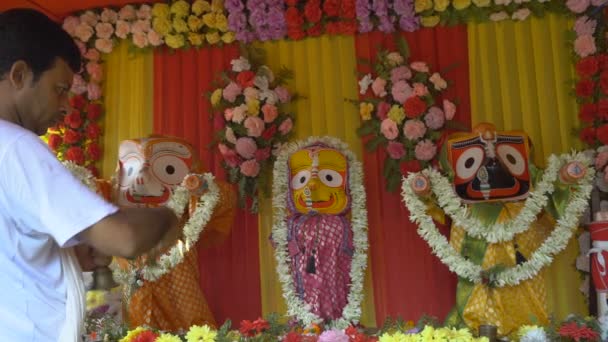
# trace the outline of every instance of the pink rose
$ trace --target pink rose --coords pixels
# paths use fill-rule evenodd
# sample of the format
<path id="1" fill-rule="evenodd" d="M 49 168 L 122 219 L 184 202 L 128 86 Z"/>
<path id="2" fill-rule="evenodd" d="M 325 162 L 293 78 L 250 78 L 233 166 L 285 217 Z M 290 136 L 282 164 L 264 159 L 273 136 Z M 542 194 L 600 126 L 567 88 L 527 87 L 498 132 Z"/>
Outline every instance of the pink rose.
<path id="1" fill-rule="evenodd" d="M 269 158 L 271 154 L 271 150 L 270 147 L 265 147 L 267 148 L 259 149 L 257 150 L 255 154 L 255 160 L 259 161 L 263 161 Z"/>
<path id="2" fill-rule="evenodd" d="M 387 114 L 389 111 L 391 107 L 392 106 L 388 103 L 383 101 L 379 103 L 377 109 L 377 116 L 380 120 L 384 120 L 387 118 Z"/>
<path id="3" fill-rule="evenodd" d="M 398 160 L 402 158 L 406 153 L 405 147 L 404 147 L 402 143 L 397 142 L 393 141 L 390 141 L 387 146 L 386 148 L 387 152 L 392 159 L 396 159 Z"/>
<path id="4" fill-rule="evenodd" d="M 149 32 L 148 30 L 147 36 L 148 40 L 151 45 L 156 47 L 161 45 L 163 44 L 163 40 L 162 36 L 155 31 L 154 30 L 150 30 Z"/>
<path id="5" fill-rule="evenodd" d="M 382 121 L 380 129 L 382 134 L 383 134 L 387 139 L 392 140 L 398 137 L 399 131 L 395 122 L 388 118 Z"/>
<path id="6" fill-rule="evenodd" d="M 116 36 L 122 39 L 126 39 L 127 35 L 129 34 L 131 30 L 131 25 L 127 22 L 122 20 L 118 20 L 116 24 L 116 30 L 115 32 Z"/>
<path id="7" fill-rule="evenodd" d="M 436 155 L 437 151 L 437 146 L 431 141 L 427 139 L 422 141 L 421 141 L 416 145 L 415 150 L 415 155 L 416 159 L 424 161 L 428 161 L 432 159 Z"/>
<path id="8" fill-rule="evenodd" d="M 387 93 L 385 89 L 387 81 L 386 80 L 379 77 L 377 77 L 373 82 L 371 87 L 373 92 L 376 96 L 383 97 L 387 95 Z"/>
<path id="9" fill-rule="evenodd" d="M 223 92 L 223 98 L 227 101 L 233 103 L 236 99 L 236 97 L 242 93 L 242 90 L 240 86 L 234 82 L 230 82 L 225 88 Z"/>
<path id="10" fill-rule="evenodd" d="M 121 20 L 130 20 L 135 19 L 136 15 L 135 8 L 131 5 L 127 5 L 125 6 L 119 10 L 118 15 Z"/>
<path id="11" fill-rule="evenodd" d="M 86 70 L 89 75 L 90 75 L 91 79 L 91 81 L 99 83 L 103 78 L 103 71 L 102 66 L 98 63 L 94 62 L 90 62 L 86 64 Z"/>
<path id="12" fill-rule="evenodd" d="M 583 35 L 578 37 L 577 37 L 574 43 L 574 48 L 577 55 L 581 57 L 585 57 L 595 53 L 596 51 L 595 39 L 590 35 Z"/>
<path id="13" fill-rule="evenodd" d="M 401 80 L 406 80 L 411 78 L 411 70 L 406 66 L 399 66 L 401 67 L 393 68 L 391 71 L 391 83 L 395 83 Z"/>
<path id="14" fill-rule="evenodd" d="M 399 102 L 400 103 L 404 103 L 408 98 L 412 96 L 413 91 L 409 84 L 405 81 L 399 81 L 395 83 L 394 83 L 392 88 L 391 93 L 395 101 Z"/>
<path id="15" fill-rule="evenodd" d="M 575 13 L 579 13 L 579 14 L 583 12 L 588 8 L 590 4 L 590 0 L 567 0 L 566 5 L 571 11 Z"/>
<path id="16" fill-rule="evenodd" d="M 99 16 L 95 13 L 89 10 L 80 16 L 80 21 L 85 23 L 90 26 L 93 27 L 96 25 L 99 20 Z"/>
<path id="17" fill-rule="evenodd" d="M 252 116 L 245 118 L 244 125 L 247 129 L 247 134 L 250 136 L 255 137 L 259 137 L 262 133 L 264 129 L 264 122 L 261 118 Z"/>
<path id="18" fill-rule="evenodd" d="M 118 17 L 118 16 L 117 12 L 113 10 L 108 8 L 104 8 L 101 14 L 101 21 L 113 24 L 117 21 Z"/>
<path id="19" fill-rule="evenodd" d="M 277 117 L 278 116 L 278 112 L 277 107 L 273 105 L 266 104 L 262 106 L 262 110 L 264 118 L 264 122 L 269 123 L 273 122 Z"/>
<path id="20" fill-rule="evenodd" d="M 241 161 L 240 158 L 235 151 L 223 144 L 218 144 L 218 147 L 227 165 L 231 166 L 229 167 L 234 167 L 238 166 Z"/>
<path id="21" fill-rule="evenodd" d="M 285 103 L 290 101 L 291 97 L 291 96 L 289 92 L 286 88 L 282 86 L 279 86 L 275 88 L 274 91 L 278 98 L 281 103 Z"/>
<path id="22" fill-rule="evenodd" d="M 100 99 L 102 94 L 101 87 L 96 83 L 92 82 L 87 85 L 87 96 L 89 100 L 94 101 Z"/>
<path id="23" fill-rule="evenodd" d="M 595 163 L 595 167 L 597 170 L 601 170 L 608 162 L 608 151 L 603 151 L 605 152 L 601 152 L 596 156 Z"/>
<path id="24" fill-rule="evenodd" d="M 247 110 L 247 105 L 243 104 L 241 105 L 233 108 L 232 122 L 239 123 L 239 124 L 244 121 L 246 116 Z"/>
<path id="25" fill-rule="evenodd" d="M 108 39 L 111 38 L 111 37 L 114 32 L 114 28 L 113 28 L 112 24 L 106 23 L 101 22 L 96 25 L 95 28 L 97 35 L 98 38 Z"/>
<path id="26" fill-rule="evenodd" d="M 319 336 L 318 341 L 319 342 L 349 342 L 350 338 L 343 331 L 339 330 L 326 330 Z"/>
<path id="27" fill-rule="evenodd" d="M 426 125 L 431 129 L 435 130 L 439 129 L 444 125 L 445 121 L 445 117 L 444 113 L 440 108 L 433 106 L 433 107 L 429 108 L 428 112 L 424 118 Z"/>
<path id="28" fill-rule="evenodd" d="M 134 45 L 140 48 L 143 48 L 147 46 L 148 44 L 147 34 L 145 33 L 133 33 L 133 37 L 132 38 Z"/>
<path id="29" fill-rule="evenodd" d="M 241 156 L 246 159 L 250 159 L 254 157 L 257 150 L 257 146 L 255 142 L 252 138 L 247 137 L 243 137 L 238 139 L 235 145 L 235 149 L 237 153 Z"/>
<path id="30" fill-rule="evenodd" d="M 602 6 L 603 5 L 607 3 L 608 1 L 608 0 L 591 0 L 591 4 L 596 7 Z"/>
<path id="31" fill-rule="evenodd" d="M 224 117 L 226 121 L 231 121 L 233 116 L 233 108 L 226 108 L 224 111 Z"/>
<path id="32" fill-rule="evenodd" d="M 231 151 L 231 149 L 227 146 L 225 144 L 219 143 L 218 146 L 218 148 L 221 154 L 224 155 L 225 155 Z"/>
<path id="33" fill-rule="evenodd" d="M 93 28 L 85 22 L 81 22 L 75 29 L 75 33 L 74 35 L 83 42 L 88 42 L 89 39 L 93 36 L 94 32 Z"/>
<path id="34" fill-rule="evenodd" d="M 73 16 L 69 16 L 65 18 L 65 19 L 62 26 L 64 30 L 70 34 L 70 36 L 75 36 L 76 29 L 80 23 L 80 19 L 77 17 Z"/>
<path id="35" fill-rule="evenodd" d="M 232 128 L 228 127 L 227 126 L 225 133 L 225 137 L 227 141 L 233 144 L 236 144 L 237 139 L 234 132 Z"/>
<path id="36" fill-rule="evenodd" d="M 427 64 L 425 62 L 421 62 L 417 61 L 418 62 L 412 62 L 410 66 L 411 68 L 412 69 L 418 72 L 428 73 L 429 72 L 429 68 Z"/>
<path id="37" fill-rule="evenodd" d="M 87 90 L 87 84 L 80 74 L 74 74 L 72 85 L 70 91 L 75 94 L 80 95 L 86 92 Z"/>
<path id="38" fill-rule="evenodd" d="M 293 124 L 292 119 L 290 118 L 288 118 L 282 122 L 279 127 L 279 131 L 282 135 L 286 135 L 287 134 L 292 130 Z"/>
<path id="39" fill-rule="evenodd" d="M 151 17 L 151 7 L 148 5 L 146 4 L 142 4 L 136 12 L 137 19 L 138 18 L 144 20 L 149 20 Z"/>
<path id="40" fill-rule="evenodd" d="M 445 117 L 447 120 L 451 120 L 454 118 L 456 110 L 456 108 L 455 104 L 450 101 L 446 99 L 444 99 L 443 102 L 443 109 L 445 116 Z"/>
<path id="41" fill-rule="evenodd" d="M 429 80 L 434 86 L 435 89 L 439 91 L 440 91 L 447 88 L 447 82 L 441 77 L 439 73 L 433 73 Z"/>
<path id="42" fill-rule="evenodd" d="M 574 27 L 575 33 L 576 31 L 577 36 L 588 35 L 593 35 L 595 32 L 597 24 L 597 20 L 589 18 L 589 17 L 585 15 L 580 17 L 575 21 Z"/>
<path id="43" fill-rule="evenodd" d="M 413 86 L 413 91 L 414 95 L 421 97 L 423 97 L 428 94 L 428 89 L 424 84 L 420 83 L 414 83 Z"/>
<path id="44" fill-rule="evenodd" d="M 91 48 L 92 49 L 88 49 L 86 53 L 85 52 L 84 57 L 90 61 L 95 62 L 97 62 L 100 58 L 100 54 L 98 50 L 97 49 Z"/>
<path id="45" fill-rule="evenodd" d="M 113 47 L 113 43 L 112 40 L 106 39 L 97 39 L 95 42 L 95 48 L 96 48 L 101 52 L 108 54 L 112 51 Z"/>
<path id="46" fill-rule="evenodd" d="M 246 99 L 258 99 L 259 94 L 259 90 L 253 87 L 248 87 L 244 89 L 243 93 Z"/>
<path id="47" fill-rule="evenodd" d="M 427 128 L 422 121 L 415 119 L 411 119 L 413 120 L 408 120 L 404 123 L 403 127 L 403 131 L 404 135 L 407 139 L 412 141 L 417 140 L 423 137 L 426 132 Z"/>
<path id="48" fill-rule="evenodd" d="M 260 170 L 260 166 L 258 162 L 254 159 L 249 159 L 251 160 L 247 160 L 240 165 L 240 170 L 243 175 L 250 177 L 255 177 L 259 174 Z"/>
<path id="49" fill-rule="evenodd" d="M 151 28 L 150 23 L 150 21 L 138 20 L 132 24 L 131 28 L 131 32 L 134 34 L 138 33 L 140 34 L 144 34 L 148 32 Z"/>

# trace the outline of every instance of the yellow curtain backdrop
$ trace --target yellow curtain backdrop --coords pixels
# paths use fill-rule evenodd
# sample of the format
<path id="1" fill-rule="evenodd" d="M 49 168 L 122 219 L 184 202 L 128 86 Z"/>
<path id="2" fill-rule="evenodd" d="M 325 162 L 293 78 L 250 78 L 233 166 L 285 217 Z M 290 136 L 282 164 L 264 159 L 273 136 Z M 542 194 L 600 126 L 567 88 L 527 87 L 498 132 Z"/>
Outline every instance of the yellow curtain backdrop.
<path id="1" fill-rule="evenodd" d="M 103 156 L 101 162 L 101 174 L 103 178 L 108 179 L 113 175 L 116 165 L 119 144 L 122 140 L 146 136 L 152 133 L 153 121 L 153 54 L 151 50 L 133 52 L 129 50 L 129 43 L 122 40 L 106 58 L 105 65 L 106 79 L 104 83 L 104 107 L 105 113 L 102 120 L 103 130 Z"/>
<path id="2" fill-rule="evenodd" d="M 298 113 L 295 123 L 295 139 L 303 139 L 310 136 L 330 135 L 345 141 L 361 161 L 362 154 L 362 142 L 355 132 L 359 124 L 358 109 L 353 105 L 345 101 L 345 99 L 357 99 L 357 81 L 355 71 L 356 65 L 354 37 L 333 37 L 325 36 L 296 42 L 292 41 L 282 41 L 259 44 L 266 52 L 268 65 L 275 71 L 283 66 L 293 71 L 298 77 L 290 82 L 289 87 L 302 97 L 292 105 L 293 111 Z M 283 300 L 281 286 L 276 275 L 274 253 L 268 240 L 272 225 L 272 204 L 270 199 L 261 200 L 259 221 L 260 243 L 260 269 L 261 275 L 262 309 L 264 315 L 273 312 L 286 312 L 286 306 Z M 361 322 L 367 326 L 376 326 L 371 277 L 371 265 L 368 264 L 364 289 L 365 298 L 362 304 L 363 315 Z"/>
<path id="3" fill-rule="evenodd" d="M 564 16 L 550 15 L 543 18 L 534 18 L 521 22 L 506 21 L 497 23 L 468 24 L 471 111 L 472 123 L 493 122 L 499 130 L 523 130 L 529 134 L 534 146 L 534 162 L 544 168 L 548 156 L 553 153 L 564 153 L 580 146 L 572 131 L 577 125 L 577 105 L 574 97 L 570 95 L 570 85 L 575 76 L 570 52 L 565 43 L 565 33 L 572 25 Z M 553 313 L 559 320 L 570 313 L 586 314 L 588 310 L 584 298 L 578 289 L 581 281 L 573 265 L 578 252 L 577 239 L 572 239 L 566 250 L 559 254 L 549 269 L 547 280 L 549 313 Z"/>

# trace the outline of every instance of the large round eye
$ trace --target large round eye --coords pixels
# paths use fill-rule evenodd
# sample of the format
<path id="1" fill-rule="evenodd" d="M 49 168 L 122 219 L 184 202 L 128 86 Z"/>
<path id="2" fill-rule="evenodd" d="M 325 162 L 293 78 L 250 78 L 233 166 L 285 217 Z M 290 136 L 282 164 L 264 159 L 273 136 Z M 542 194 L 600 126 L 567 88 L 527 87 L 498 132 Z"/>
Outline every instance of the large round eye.
<path id="1" fill-rule="evenodd" d="M 134 183 L 135 178 L 137 177 L 142 167 L 142 163 L 140 159 L 136 157 L 128 157 L 121 161 L 121 166 L 119 176 L 119 184 L 124 187 L 129 186 Z"/>
<path id="2" fill-rule="evenodd" d="M 455 168 L 456 168 L 455 172 L 458 177 L 462 179 L 467 180 L 474 176 L 478 170 L 484 158 L 484 150 L 480 147 L 473 147 L 468 149 L 463 153 L 461 154 L 456 162 Z"/>
<path id="3" fill-rule="evenodd" d="M 303 171 L 299 171 L 296 175 L 292 177 L 291 184 L 292 188 L 295 190 L 301 189 L 303 187 L 308 183 L 311 177 L 311 172 L 308 170 L 301 170 Z"/>
<path id="4" fill-rule="evenodd" d="M 336 171 L 328 169 L 323 169 L 319 171 L 319 178 L 321 182 L 330 187 L 337 187 L 341 186 L 343 182 L 343 178 L 341 174 Z"/>
<path id="5" fill-rule="evenodd" d="M 503 163 L 508 168 L 512 175 L 521 176 L 526 170 L 526 162 L 523 155 L 517 149 L 510 145 L 498 145 L 497 148 L 497 153 L 500 159 Z"/>
<path id="6" fill-rule="evenodd" d="M 162 182 L 166 184 L 172 185 L 176 185 L 181 183 L 186 175 L 188 174 L 189 168 L 185 162 L 181 159 L 175 156 L 171 155 L 165 155 L 159 157 L 152 161 L 151 165 L 154 175 Z"/>

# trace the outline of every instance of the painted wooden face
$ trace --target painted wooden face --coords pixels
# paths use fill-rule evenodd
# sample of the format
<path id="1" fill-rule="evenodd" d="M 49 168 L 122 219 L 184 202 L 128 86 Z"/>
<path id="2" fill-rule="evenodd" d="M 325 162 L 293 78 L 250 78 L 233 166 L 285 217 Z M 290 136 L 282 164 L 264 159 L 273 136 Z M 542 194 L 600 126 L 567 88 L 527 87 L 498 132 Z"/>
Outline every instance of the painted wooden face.
<path id="1" fill-rule="evenodd" d="M 119 186 L 118 190 L 117 203 L 122 206 L 132 207 L 137 206 L 150 207 L 164 205 L 169 199 L 173 190 L 193 168 L 194 160 L 193 148 L 187 142 L 176 138 L 153 137 L 123 141 L 119 147 L 119 158 L 117 170 L 117 177 Z"/>
<path id="2" fill-rule="evenodd" d="M 447 140 L 448 161 L 454 172 L 454 187 L 456 192 L 465 202 L 502 201 L 518 200 L 527 197 L 530 190 L 529 155 L 529 143 L 528 136 L 522 132 L 497 132 L 492 124 L 481 124 L 475 128 L 473 133 Z"/>
<path id="3" fill-rule="evenodd" d="M 313 211 L 326 214 L 340 214 L 351 204 L 348 193 L 348 165 L 346 156 L 337 150 L 320 145 L 315 145 L 304 148 L 292 154 L 289 158 L 290 185 L 291 199 L 293 205 L 298 212 L 305 213 Z"/>

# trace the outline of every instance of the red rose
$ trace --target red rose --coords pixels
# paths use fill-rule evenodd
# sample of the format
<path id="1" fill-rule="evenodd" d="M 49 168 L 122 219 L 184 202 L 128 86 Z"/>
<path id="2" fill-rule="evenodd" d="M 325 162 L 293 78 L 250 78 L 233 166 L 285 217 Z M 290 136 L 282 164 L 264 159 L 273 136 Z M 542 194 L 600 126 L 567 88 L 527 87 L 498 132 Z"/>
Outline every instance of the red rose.
<path id="1" fill-rule="evenodd" d="M 277 130 L 277 126 L 273 124 L 262 132 L 261 137 L 265 140 L 269 140 L 275 135 Z"/>
<path id="2" fill-rule="evenodd" d="M 258 161 L 263 161 L 269 158 L 271 154 L 271 150 L 270 147 L 266 147 L 266 148 L 256 150 L 255 155 L 255 159 Z"/>
<path id="3" fill-rule="evenodd" d="M 69 161 L 71 161 L 79 165 L 85 164 L 84 163 L 85 157 L 83 151 L 80 147 L 76 146 L 71 146 L 66 152 L 65 158 Z"/>
<path id="4" fill-rule="evenodd" d="M 322 16 L 322 12 L 320 6 L 320 2 L 317 0 L 311 0 L 306 3 L 304 10 L 305 16 L 308 21 L 312 23 L 316 23 L 319 22 Z"/>
<path id="5" fill-rule="evenodd" d="M 595 56 L 589 56 L 579 60 L 576 65 L 576 70 L 580 76 L 585 78 L 590 77 L 597 73 L 599 69 L 599 65 L 598 60 Z"/>
<path id="6" fill-rule="evenodd" d="M 256 335 L 256 330 L 253 323 L 249 320 L 242 320 L 240 324 L 239 330 L 241 334 L 245 335 L 247 337 L 252 337 Z"/>
<path id="7" fill-rule="evenodd" d="M 132 342 L 153 342 L 157 339 L 159 335 L 151 331 L 146 330 L 140 333 L 133 339 L 132 338 Z"/>
<path id="8" fill-rule="evenodd" d="M 608 69 L 607 69 L 600 74 L 600 87 L 602 91 L 605 95 L 608 95 Z"/>
<path id="9" fill-rule="evenodd" d="M 320 23 L 318 23 L 308 29 L 307 31 L 308 35 L 313 36 L 317 36 L 321 35 L 322 31 L 322 27 Z"/>
<path id="10" fill-rule="evenodd" d="M 67 114 L 64 118 L 64 123 L 68 126 L 74 129 L 76 129 L 80 128 L 83 122 L 82 117 L 80 111 L 74 109 L 71 113 Z"/>
<path id="11" fill-rule="evenodd" d="M 63 138 L 65 143 L 68 144 L 73 144 L 78 142 L 81 138 L 80 134 L 78 132 L 71 129 L 67 129 L 64 134 L 64 136 Z"/>
<path id="12" fill-rule="evenodd" d="M 580 107 L 579 114 L 579 119 L 584 122 L 593 122 L 596 116 L 597 112 L 597 105 L 592 103 L 586 103 L 588 104 L 584 104 Z"/>
<path id="13" fill-rule="evenodd" d="M 576 93 L 578 97 L 588 97 L 592 95 L 594 90 L 595 85 L 593 81 L 589 79 L 585 79 L 580 81 L 579 81 L 576 86 Z"/>
<path id="14" fill-rule="evenodd" d="M 597 108 L 597 114 L 600 119 L 604 120 L 608 120 L 608 99 L 602 99 L 598 101 Z"/>
<path id="15" fill-rule="evenodd" d="M 298 28 L 302 25 L 304 21 L 297 8 L 293 7 L 289 7 L 285 12 L 285 16 L 288 28 Z"/>
<path id="16" fill-rule="evenodd" d="M 607 145 L 608 145 L 608 124 L 605 124 L 597 128 L 596 132 L 597 136 L 597 138 L 602 144 Z"/>
<path id="17" fill-rule="evenodd" d="M 357 29 L 357 25 L 356 21 L 352 20 L 348 20 L 350 21 L 344 21 L 340 22 L 340 33 L 350 35 L 355 34 Z"/>
<path id="18" fill-rule="evenodd" d="M 333 16 L 331 17 L 337 16 L 339 15 L 340 7 L 340 1 L 338 0 L 326 0 L 323 4 L 323 10 L 327 15 L 328 16 Z"/>
<path id="19" fill-rule="evenodd" d="M 598 63 L 600 70 L 608 70 L 608 54 L 601 54 L 597 56 L 598 62 Z"/>
<path id="20" fill-rule="evenodd" d="M 343 0 L 342 3 L 341 9 L 342 13 L 342 18 L 351 19 L 355 19 L 356 17 L 356 12 L 355 1 L 353 0 Z"/>
<path id="21" fill-rule="evenodd" d="M 59 146 L 62 142 L 62 137 L 57 134 L 50 134 L 48 137 L 48 145 L 51 150 L 56 151 Z"/>
<path id="22" fill-rule="evenodd" d="M 86 100 L 82 95 L 78 95 L 71 97 L 69 101 L 70 105 L 72 108 L 80 110 L 83 109 L 87 101 Z"/>
<path id="23" fill-rule="evenodd" d="M 237 76 L 237 81 L 239 85 L 243 88 L 250 87 L 254 85 L 254 83 L 255 73 L 249 70 L 245 71 L 241 71 Z"/>
<path id="24" fill-rule="evenodd" d="M 282 342 L 302 342 L 302 335 L 299 334 L 295 332 L 291 331 L 283 338 Z"/>
<path id="25" fill-rule="evenodd" d="M 87 146 L 86 153 L 90 160 L 96 161 L 100 159 L 101 157 L 101 150 L 100 146 L 96 143 L 92 143 Z"/>
<path id="26" fill-rule="evenodd" d="M 421 115 L 426 111 L 427 107 L 425 102 L 417 96 L 413 96 L 408 98 L 403 105 L 405 113 L 408 118 L 415 118 Z"/>
<path id="27" fill-rule="evenodd" d="M 258 333 L 261 333 L 269 329 L 270 327 L 269 323 L 265 320 L 261 318 L 259 318 L 253 322 L 253 326 Z"/>
<path id="28" fill-rule="evenodd" d="M 294 40 L 298 40 L 303 39 L 306 35 L 304 31 L 298 28 L 296 29 L 288 29 L 288 30 L 287 34 L 290 39 Z"/>
<path id="29" fill-rule="evenodd" d="M 101 129 L 99 125 L 95 123 L 89 123 L 86 128 L 86 137 L 89 139 L 95 140 L 96 139 L 101 135 Z"/>
<path id="30" fill-rule="evenodd" d="M 86 110 L 87 114 L 87 118 L 92 121 L 95 121 L 100 117 L 101 113 L 101 105 L 96 103 L 89 103 Z"/>
<path id="31" fill-rule="evenodd" d="M 580 140 L 589 145 L 593 145 L 595 143 L 596 137 L 596 129 L 593 127 L 586 127 L 581 130 L 579 134 Z"/>
<path id="32" fill-rule="evenodd" d="M 338 23 L 336 22 L 327 22 L 325 26 L 325 31 L 326 33 L 331 35 L 335 35 L 340 33 L 340 28 Z"/>

